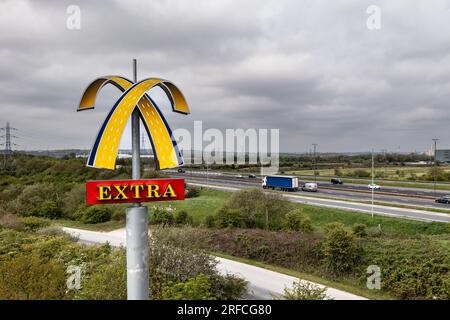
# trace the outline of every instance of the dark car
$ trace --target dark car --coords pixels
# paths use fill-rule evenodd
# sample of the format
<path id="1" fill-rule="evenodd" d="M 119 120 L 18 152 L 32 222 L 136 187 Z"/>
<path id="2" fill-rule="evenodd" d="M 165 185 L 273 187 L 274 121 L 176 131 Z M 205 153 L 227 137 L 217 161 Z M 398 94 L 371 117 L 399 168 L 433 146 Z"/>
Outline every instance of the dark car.
<path id="1" fill-rule="evenodd" d="M 332 184 L 343 184 L 343 181 L 341 179 L 337 178 L 332 178 L 331 181 Z"/>
<path id="2" fill-rule="evenodd" d="M 252 174 L 249 174 L 248 177 L 251 178 L 256 178 L 256 175 Z"/>
<path id="3" fill-rule="evenodd" d="M 441 203 L 450 204 L 450 195 L 445 195 L 447 196 L 442 196 L 436 199 L 435 200 L 436 203 Z"/>
<path id="4" fill-rule="evenodd" d="M 181 168 L 179 168 L 178 171 L 178 173 L 185 173 L 186 172 L 185 169 Z"/>

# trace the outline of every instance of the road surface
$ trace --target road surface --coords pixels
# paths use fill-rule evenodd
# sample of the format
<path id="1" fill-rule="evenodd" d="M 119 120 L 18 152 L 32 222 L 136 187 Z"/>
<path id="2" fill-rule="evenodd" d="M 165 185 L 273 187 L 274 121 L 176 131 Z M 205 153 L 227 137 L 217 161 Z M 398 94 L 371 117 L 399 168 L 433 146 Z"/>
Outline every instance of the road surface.
<path id="1" fill-rule="evenodd" d="M 235 274 L 245 279 L 248 283 L 249 293 L 246 299 L 255 299 L 268 300 L 283 293 L 285 287 L 291 287 L 293 282 L 299 280 L 298 278 L 275 272 L 269 270 L 223 258 L 215 257 L 218 261 L 217 269 L 223 274 Z M 114 247 L 126 246 L 126 236 L 125 229 L 120 229 L 109 232 L 90 231 L 86 230 L 63 227 L 63 231 L 78 238 L 80 242 L 88 244 L 100 244 L 108 242 Z M 326 293 L 328 296 L 336 300 L 366 300 L 366 298 L 359 296 L 340 290 L 332 288 L 327 288 Z M 325 287 L 323 285 L 315 284 L 321 287 Z"/>
<path id="2" fill-rule="evenodd" d="M 450 214 L 450 204 L 436 203 L 433 190 L 425 189 L 381 186 L 381 189 L 374 192 L 376 202 L 399 205 L 419 207 L 418 209 L 432 209 L 447 210 Z M 223 185 L 224 184 L 233 186 L 261 188 L 261 178 L 249 178 L 246 176 L 239 178 L 234 174 L 212 171 L 207 173 L 200 171 L 188 172 L 181 174 L 173 170 L 167 170 L 164 172 L 174 177 L 183 177 L 188 181 L 200 183 L 210 183 Z M 319 189 L 317 193 L 310 193 L 309 197 L 317 197 L 356 201 L 360 202 L 365 201 L 371 201 L 371 193 L 366 185 L 349 184 L 339 185 L 323 182 L 318 182 Z M 439 196 L 450 194 L 450 191 L 436 190 L 436 197 Z"/>
<path id="3" fill-rule="evenodd" d="M 290 193 L 286 192 L 281 194 L 289 200 L 294 202 L 320 206 L 347 210 L 360 212 L 368 214 L 372 214 L 372 208 L 371 204 L 361 203 L 341 200 L 329 199 L 314 197 L 313 193 Z M 380 215 L 401 218 L 406 218 L 416 220 L 431 222 L 442 222 L 446 223 L 450 222 L 450 214 L 423 210 L 410 209 L 386 206 L 384 205 L 374 205 L 373 215 Z M 254 187 L 243 184 L 238 184 L 233 181 L 222 181 L 214 180 L 206 182 L 205 180 L 192 179 L 187 177 L 185 177 L 186 182 L 192 185 L 224 190 L 233 191 Z"/>

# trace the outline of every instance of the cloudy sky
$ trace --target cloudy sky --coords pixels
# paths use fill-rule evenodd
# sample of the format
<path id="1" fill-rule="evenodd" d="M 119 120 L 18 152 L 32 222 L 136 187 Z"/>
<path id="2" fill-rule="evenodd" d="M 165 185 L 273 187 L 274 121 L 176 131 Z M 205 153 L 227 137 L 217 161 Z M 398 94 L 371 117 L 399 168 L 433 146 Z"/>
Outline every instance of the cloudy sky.
<path id="1" fill-rule="evenodd" d="M 138 58 L 138 78 L 157 76 L 171 80 L 182 89 L 192 110 L 188 116 L 165 112 L 173 129 L 180 128 L 193 129 L 193 120 L 203 120 L 203 128 L 279 128 L 281 151 L 309 152 L 312 143 L 318 143 L 319 151 L 358 151 L 387 149 L 391 151 L 423 151 L 430 147 L 432 138 L 439 137 L 441 146 L 450 147 L 450 1 L 429 0 L 363 1 L 325 1 L 317 0 L 267 1 L 159 0 L 86 1 L 0 0 L 0 125 L 9 122 L 18 129 L 20 149 L 90 148 L 101 123 L 119 93 L 116 88 L 105 88 L 98 98 L 95 111 L 75 112 L 82 93 L 90 81 L 99 76 L 115 74 L 132 78 L 131 59 Z M 66 12 L 68 5 L 78 5 L 81 10 L 81 30 L 68 30 L 66 23 L 70 15 Z M 366 11 L 371 4 L 381 8 L 381 30 L 370 30 L 366 24 L 369 15 Z M 168 108 L 167 103 L 157 91 L 153 93 L 164 109 Z M 126 132 L 121 146 L 129 146 L 129 133 Z"/>

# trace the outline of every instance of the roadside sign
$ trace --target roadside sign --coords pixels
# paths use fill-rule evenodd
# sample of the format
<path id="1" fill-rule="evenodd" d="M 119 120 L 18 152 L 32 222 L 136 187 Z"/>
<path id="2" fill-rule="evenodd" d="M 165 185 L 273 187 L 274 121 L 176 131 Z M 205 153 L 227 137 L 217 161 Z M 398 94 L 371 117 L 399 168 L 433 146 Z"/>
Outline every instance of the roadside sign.
<path id="1" fill-rule="evenodd" d="M 184 186 L 184 179 L 176 178 L 174 179 L 151 179 L 129 180 L 118 180 L 90 181 L 86 182 L 86 203 L 90 205 L 99 204 L 130 203 L 137 202 L 167 201 L 174 200 L 184 200 L 185 193 Z"/>

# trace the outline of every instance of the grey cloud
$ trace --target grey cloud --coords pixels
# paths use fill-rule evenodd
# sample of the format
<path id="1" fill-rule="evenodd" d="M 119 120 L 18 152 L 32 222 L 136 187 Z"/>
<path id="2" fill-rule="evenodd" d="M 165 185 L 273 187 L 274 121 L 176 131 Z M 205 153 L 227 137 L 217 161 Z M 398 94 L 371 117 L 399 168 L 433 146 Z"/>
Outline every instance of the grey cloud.
<path id="1" fill-rule="evenodd" d="M 107 111 L 119 94 L 115 88 L 107 88 L 100 94 L 95 112 L 75 113 L 82 91 L 96 77 L 108 74 L 118 74 L 131 77 L 131 58 L 139 58 L 139 77 L 158 76 L 172 80 L 183 90 L 191 107 L 192 115 L 182 116 L 168 112 L 167 117 L 173 129 L 180 127 L 191 129 L 193 120 L 203 120 L 205 128 L 279 128 L 282 151 L 308 151 L 312 143 L 318 143 L 321 151 L 361 151 L 369 148 L 398 150 L 426 150 L 434 136 L 441 137 L 441 143 L 450 146 L 448 101 L 450 97 L 450 56 L 446 30 L 450 29 L 448 1 L 379 1 L 382 12 L 382 30 L 370 32 L 366 27 L 366 9 L 373 1 L 326 1 L 322 0 L 284 1 L 244 1 L 239 3 L 228 1 L 75 1 L 81 8 L 81 31 L 66 30 L 66 7 L 74 1 L 38 1 L 12 0 L 0 2 L 0 124 L 7 121 L 23 131 L 21 146 L 28 149 L 77 147 L 89 148 Z M 158 103 L 168 111 L 167 102 L 155 91 Z M 129 136 L 123 138 L 123 146 L 129 145 Z"/>

